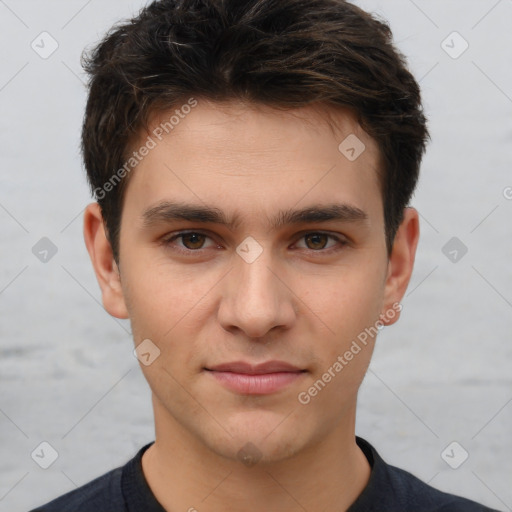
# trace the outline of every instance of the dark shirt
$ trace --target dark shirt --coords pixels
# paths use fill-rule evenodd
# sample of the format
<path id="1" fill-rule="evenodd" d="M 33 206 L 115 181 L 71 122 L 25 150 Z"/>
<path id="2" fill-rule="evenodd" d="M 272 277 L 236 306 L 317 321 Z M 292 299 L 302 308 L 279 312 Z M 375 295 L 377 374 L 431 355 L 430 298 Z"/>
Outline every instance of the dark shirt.
<path id="1" fill-rule="evenodd" d="M 385 463 L 372 446 L 362 438 L 356 437 L 357 443 L 367 458 L 372 469 L 369 482 L 361 494 L 348 510 L 350 512 L 498 512 L 475 502 L 440 491 L 428 485 L 406 471 Z M 31 512 L 166 512 L 152 493 L 143 473 L 141 460 L 144 452 L 153 443 L 149 443 L 140 449 L 136 455 L 122 467 L 113 470 Z"/>

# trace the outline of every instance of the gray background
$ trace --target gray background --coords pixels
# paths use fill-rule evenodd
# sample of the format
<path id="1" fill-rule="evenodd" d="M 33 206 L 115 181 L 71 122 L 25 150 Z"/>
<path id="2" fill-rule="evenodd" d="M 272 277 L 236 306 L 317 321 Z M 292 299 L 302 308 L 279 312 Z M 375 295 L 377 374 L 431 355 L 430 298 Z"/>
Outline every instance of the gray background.
<path id="1" fill-rule="evenodd" d="M 370 370 L 360 392 L 357 433 L 371 441 L 389 462 L 404 468 L 440 489 L 466 496 L 501 510 L 512 510 L 512 380 L 510 368 L 512 357 L 512 222 L 512 146 L 512 0 L 361 0 L 358 4 L 390 21 L 396 41 L 421 85 L 433 139 L 423 164 L 420 185 L 412 203 L 421 213 L 422 236 L 400 323 L 381 332 Z M 0 511 L 21 512 L 83 484 L 128 460 L 141 446 L 154 438 L 149 389 L 133 356 L 129 324 L 112 318 L 102 308 L 99 290 L 82 239 L 82 212 L 90 197 L 81 166 L 78 141 L 86 94 L 79 59 L 82 48 L 98 40 L 116 20 L 134 14 L 145 2 L 138 0 L 0 0 L 0 41 L 3 53 L 0 74 L 0 234 L 2 238 L 0 273 Z M 43 440 L 51 443 L 60 457 L 45 471 L 30 456 Z M 49 32 L 60 46 L 48 59 L 41 58 L 30 46 L 43 30 Z M 59 250 L 46 264 L 35 257 L 31 249 L 43 237 L 48 237 Z M 447 458 L 453 464 L 461 460 L 461 445 L 470 456 L 456 471 L 440 455 L 452 441 L 459 443 Z M 442 250 L 452 237 L 459 238 L 458 261 L 452 263 Z M 459 58 L 453 58 L 464 46 L 451 32 L 458 31 L 470 46 Z M 460 243 L 469 250 L 461 259 Z"/>

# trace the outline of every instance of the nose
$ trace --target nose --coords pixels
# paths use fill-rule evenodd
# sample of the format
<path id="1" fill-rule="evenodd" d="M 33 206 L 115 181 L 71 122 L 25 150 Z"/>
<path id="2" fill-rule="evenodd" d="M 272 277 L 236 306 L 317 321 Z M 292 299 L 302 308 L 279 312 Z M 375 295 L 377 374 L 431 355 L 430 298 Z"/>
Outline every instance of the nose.
<path id="1" fill-rule="evenodd" d="M 236 256 L 233 270 L 225 277 L 222 298 L 218 312 L 218 319 L 222 327 L 229 332 L 241 331 L 249 338 L 264 338 L 270 330 L 286 329 L 290 328 L 296 318 L 296 311 L 292 304 L 296 297 L 286 284 L 286 279 L 283 272 L 279 270 L 279 266 L 272 262 L 270 251 L 264 250 L 260 256 L 250 264 L 240 257 Z"/>

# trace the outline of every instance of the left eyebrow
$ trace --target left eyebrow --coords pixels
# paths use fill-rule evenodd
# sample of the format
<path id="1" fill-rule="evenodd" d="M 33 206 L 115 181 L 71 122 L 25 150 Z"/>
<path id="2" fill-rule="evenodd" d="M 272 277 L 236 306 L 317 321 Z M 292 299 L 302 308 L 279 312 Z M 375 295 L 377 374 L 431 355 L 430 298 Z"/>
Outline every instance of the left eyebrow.
<path id="1" fill-rule="evenodd" d="M 367 222 L 369 218 L 368 214 L 359 208 L 348 204 L 331 204 L 329 205 L 315 205 L 298 210 L 292 210 L 292 209 L 280 211 L 276 217 L 271 223 L 272 229 L 278 229 L 283 226 L 289 225 L 326 222 L 335 220 L 348 223 L 361 222 Z"/>
<path id="2" fill-rule="evenodd" d="M 142 217 L 144 227 L 150 227 L 155 224 L 180 220 L 207 224 L 207 223 L 224 225 L 232 230 L 240 226 L 242 216 L 238 213 L 229 218 L 223 211 L 215 207 L 165 201 L 145 210 Z M 367 222 L 369 218 L 368 214 L 358 207 L 344 203 L 340 204 L 335 204 L 325 205 L 313 205 L 297 210 L 289 209 L 279 211 L 275 217 L 269 220 L 270 229 L 276 230 L 284 226 L 311 223 L 319 223 L 331 221 L 338 221 L 348 223 Z"/>

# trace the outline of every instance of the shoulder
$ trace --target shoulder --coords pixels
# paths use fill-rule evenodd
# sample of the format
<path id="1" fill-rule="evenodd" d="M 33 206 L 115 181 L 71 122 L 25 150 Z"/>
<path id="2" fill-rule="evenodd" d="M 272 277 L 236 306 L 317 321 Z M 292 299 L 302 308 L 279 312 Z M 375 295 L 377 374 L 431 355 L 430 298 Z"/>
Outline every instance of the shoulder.
<path id="1" fill-rule="evenodd" d="M 82 486 L 59 497 L 31 511 L 32 512 L 124 512 L 128 511 L 127 500 L 131 500 L 140 503 L 140 493 L 151 494 L 144 479 L 141 462 L 143 453 L 153 442 L 144 445 L 124 466 L 113 469 Z M 151 510 L 159 510 L 157 505 Z M 141 502 L 146 503 L 145 498 L 143 497 Z"/>
<path id="2" fill-rule="evenodd" d="M 125 510 L 121 488 L 121 477 L 123 468 L 121 467 L 112 470 L 80 487 L 61 496 L 42 506 L 32 510 L 31 512 L 61 512 L 65 510 L 67 512 L 91 512 L 92 509 L 96 512 L 121 512 Z"/>
<path id="3" fill-rule="evenodd" d="M 412 474 L 404 470 L 386 463 L 369 443 L 363 439 L 357 437 L 357 443 L 368 459 L 373 469 L 367 487 L 349 510 L 353 512 L 389 512 L 399 510 L 403 512 L 498 512 L 468 499 L 458 496 L 443 492 L 427 484 Z"/>
<path id="4" fill-rule="evenodd" d="M 427 484 L 408 472 L 399 468 L 389 465 L 387 465 L 391 483 L 401 502 L 407 507 L 405 510 L 417 511 L 455 512 L 491 512 L 491 509 L 468 499 L 441 491 Z"/>

